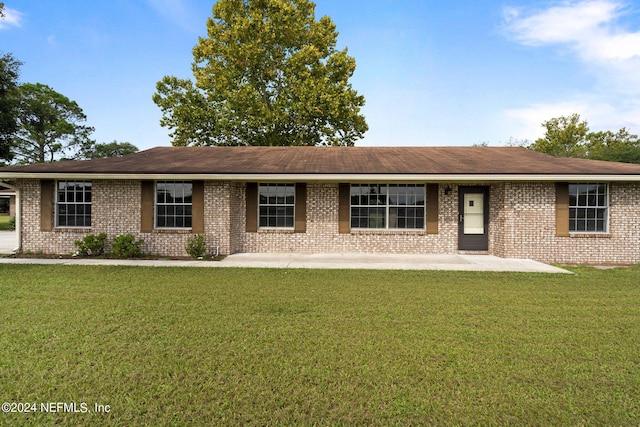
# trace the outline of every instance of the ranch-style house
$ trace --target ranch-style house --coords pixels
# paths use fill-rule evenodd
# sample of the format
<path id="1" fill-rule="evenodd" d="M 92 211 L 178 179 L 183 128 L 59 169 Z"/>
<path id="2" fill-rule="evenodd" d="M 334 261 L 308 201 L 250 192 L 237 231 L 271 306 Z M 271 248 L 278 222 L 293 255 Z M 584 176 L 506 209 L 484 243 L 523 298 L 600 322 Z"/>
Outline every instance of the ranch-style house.
<path id="1" fill-rule="evenodd" d="M 47 254 L 66 254 L 76 252 L 74 242 L 88 234 L 107 233 L 110 239 L 121 234 L 132 234 L 144 240 L 143 252 L 165 256 L 185 256 L 186 241 L 195 234 L 204 234 L 209 253 L 231 254 L 240 252 L 492 254 L 503 257 L 530 258 L 544 262 L 628 264 L 640 262 L 640 165 L 557 157 L 514 147 L 159 147 L 122 157 L 81 161 L 67 161 L 0 168 L 0 180 L 15 190 L 19 251 L 41 251 Z"/>

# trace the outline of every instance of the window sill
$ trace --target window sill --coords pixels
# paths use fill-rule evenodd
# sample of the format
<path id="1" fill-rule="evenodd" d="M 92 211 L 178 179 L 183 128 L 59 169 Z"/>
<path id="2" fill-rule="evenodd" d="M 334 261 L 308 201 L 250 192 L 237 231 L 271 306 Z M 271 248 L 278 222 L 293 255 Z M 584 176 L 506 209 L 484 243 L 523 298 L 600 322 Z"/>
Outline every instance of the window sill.
<path id="1" fill-rule="evenodd" d="M 613 236 L 609 233 L 575 233 L 571 232 L 568 237 L 575 238 L 612 238 Z"/>
<path id="2" fill-rule="evenodd" d="M 193 233 L 192 228 L 163 228 L 161 229 L 153 229 L 152 233 L 155 234 L 191 234 Z"/>
<path id="3" fill-rule="evenodd" d="M 397 234 L 406 235 L 425 235 L 427 234 L 426 230 L 412 230 L 392 229 L 394 230 L 386 229 L 351 229 L 350 232 L 351 234 L 360 235 L 399 235 Z"/>
<path id="4" fill-rule="evenodd" d="M 61 233 L 86 233 L 91 232 L 91 227 L 54 227 L 52 231 L 54 232 Z"/>
<path id="5" fill-rule="evenodd" d="M 289 234 L 294 234 L 295 231 L 294 228 L 258 228 L 257 232 L 260 233 Z"/>

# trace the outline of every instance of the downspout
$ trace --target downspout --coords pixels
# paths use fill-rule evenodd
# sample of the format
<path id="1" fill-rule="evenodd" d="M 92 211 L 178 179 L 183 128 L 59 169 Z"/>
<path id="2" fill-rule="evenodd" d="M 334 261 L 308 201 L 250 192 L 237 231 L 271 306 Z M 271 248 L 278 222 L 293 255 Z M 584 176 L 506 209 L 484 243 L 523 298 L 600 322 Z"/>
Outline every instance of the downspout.
<path id="1" fill-rule="evenodd" d="M 16 201 L 15 199 L 16 207 L 15 225 L 16 239 L 16 247 L 14 250 L 15 253 L 21 253 L 21 241 L 22 243 L 21 234 L 21 219 L 22 215 L 21 210 L 21 191 L 17 188 L 15 189 L 16 195 Z"/>

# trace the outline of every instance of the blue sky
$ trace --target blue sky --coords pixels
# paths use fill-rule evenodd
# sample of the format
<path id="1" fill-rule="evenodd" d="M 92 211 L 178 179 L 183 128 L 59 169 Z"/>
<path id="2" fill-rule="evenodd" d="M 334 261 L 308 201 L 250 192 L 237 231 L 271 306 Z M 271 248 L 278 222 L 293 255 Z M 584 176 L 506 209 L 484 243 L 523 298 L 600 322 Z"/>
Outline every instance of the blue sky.
<path id="1" fill-rule="evenodd" d="M 515 140 L 533 140 L 543 134 L 542 121 L 558 116 L 578 113 L 589 122 L 591 130 L 616 130 L 625 126 L 634 134 L 640 133 L 640 1 L 605 0 L 561 1 L 488 0 L 316 0 L 316 16 L 329 15 L 339 30 L 338 48 L 347 48 L 358 64 L 351 85 L 367 99 L 363 112 L 371 129 L 356 145 L 373 146 L 505 144 Z M 113 0 L 108 2 L 79 0 L 4 0 L 7 18 L 0 22 L 0 52 L 10 52 L 23 63 L 20 82 L 42 82 L 77 102 L 85 112 L 98 142 L 130 142 L 142 149 L 169 144 L 168 130 L 159 126 L 160 110 L 151 100 L 156 82 L 166 75 L 191 78 L 192 49 L 199 36 L 206 36 L 206 19 L 211 16 L 213 0 Z"/>

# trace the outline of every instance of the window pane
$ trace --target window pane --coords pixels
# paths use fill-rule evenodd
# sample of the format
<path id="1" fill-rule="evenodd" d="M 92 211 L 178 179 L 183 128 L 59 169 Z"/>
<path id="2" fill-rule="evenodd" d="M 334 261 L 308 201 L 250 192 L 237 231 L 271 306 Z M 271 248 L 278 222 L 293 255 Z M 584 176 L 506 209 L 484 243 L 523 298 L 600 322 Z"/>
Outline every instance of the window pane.
<path id="1" fill-rule="evenodd" d="M 606 232 L 606 222 L 608 207 L 608 185 L 600 183 L 596 184 L 590 183 L 584 184 L 569 184 L 569 231 L 600 232 Z"/>
<path id="2" fill-rule="evenodd" d="M 351 187 L 351 191 L 350 195 L 351 199 L 351 204 L 352 206 L 356 205 L 360 205 L 360 187 L 355 185 L 354 185 L 352 186 Z"/>
<path id="3" fill-rule="evenodd" d="M 400 196 L 398 195 L 402 192 L 400 192 L 398 186 L 389 186 L 388 193 L 388 201 L 389 205 L 397 205 Z"/>
<path id="4" fill-rule="evenodd" d="M 293 214 L 295 202 L 295 184 L 259 184 L 259 220 L 258 222 L 260 227 L 293 227 Z"/>
<path id="5" fill-rule="evenodd" d="M 369 228 L 386 228 L 385 208 L 369 208 Z"/>
<path id="6" fill-rule="evenodd" d="M 156 196 L 156 202 L 159 203 L 165 203 L 166 191 L 166 187 L 164 183 L 159 182 L 157 183 Z"/>
<path id="7" fill-rule="evenodd" d="M 90 226 L 91 218 L 91 182 L 77 181 L 58 181 L 56 185 L 56 226 L 67 227 L 72 227 L 76 226 L 81 227 Z"/>
<path id="8" fill-rule="evenodd" d="M 160 181 L 156 183 L 156 227 L 161 228 L 191 228 L 192 203 L 192 183 L 185 181 Z"/>
<path id="9" fill-rule="evenodd" d="M 418 229 L 424 227 L 424 207 L 420 210 L 406 210 L 406 206 L 424 206 L 425 200 L 425 186 L 416 184 L 351 184 L 351 228 L 378 228 L 401 229 Z M 357 210 L 356 207 L 369 206 L 371 208 Z M 387 208 L 389 217 L 387 218 Z"/>

